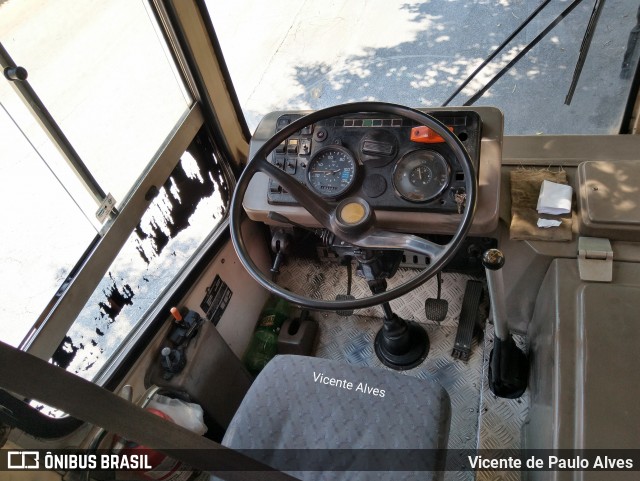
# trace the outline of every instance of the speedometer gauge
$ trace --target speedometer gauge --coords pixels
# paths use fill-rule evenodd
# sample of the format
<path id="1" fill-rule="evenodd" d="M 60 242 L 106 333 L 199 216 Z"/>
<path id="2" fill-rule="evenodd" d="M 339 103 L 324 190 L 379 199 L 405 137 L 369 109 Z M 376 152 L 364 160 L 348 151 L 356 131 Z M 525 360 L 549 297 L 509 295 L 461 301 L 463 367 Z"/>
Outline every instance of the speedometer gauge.
<path id="1" fill-rule="evenodd" d="M 410 152 L 403 157 L 396 165 L 393 172 L 393 184 L 396 191 L 403 199 L 413 202 L 426 202 L 440 195 L 448 187 L 450 176 L 450 170 L 449 165 L 442 155 L 433 150 L 423 149 Z"/>
<path id="2" fill-rule="evenodd" d="M 310 161 L 308 168 L 308 180 L 310 185 L 316 192 L 325 197 L 334 198 L 339 196 L 347 191 L 352 185 L 355 179 L 357 165 L 353 155 L 346 149 L 338 145 L 326 147 L 318 151 Z"/>

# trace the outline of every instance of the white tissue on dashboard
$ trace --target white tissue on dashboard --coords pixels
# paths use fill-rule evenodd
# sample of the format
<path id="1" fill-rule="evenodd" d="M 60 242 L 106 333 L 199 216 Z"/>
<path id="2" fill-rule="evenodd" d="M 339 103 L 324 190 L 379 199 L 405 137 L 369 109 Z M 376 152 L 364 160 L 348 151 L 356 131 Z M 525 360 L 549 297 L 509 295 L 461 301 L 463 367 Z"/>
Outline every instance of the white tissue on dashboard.
<path id="1" fill-rule="evenodd" d="M 561 220 L 545 219 L 539 218 L 537 222 L 537 226 L 540 228 L 545 228 L 556 227 L 560 226 L 562 222 Z"/>
<path id="2" fill-rule="evenodd" d="M 548 181 L 544 180 L 542 184 L 538 201 L 537 208 L 538 213 L 542 214 L 559 215 L 567 214 L 571 212 L 572 195 L 573 191 L 571 186 Z"/>

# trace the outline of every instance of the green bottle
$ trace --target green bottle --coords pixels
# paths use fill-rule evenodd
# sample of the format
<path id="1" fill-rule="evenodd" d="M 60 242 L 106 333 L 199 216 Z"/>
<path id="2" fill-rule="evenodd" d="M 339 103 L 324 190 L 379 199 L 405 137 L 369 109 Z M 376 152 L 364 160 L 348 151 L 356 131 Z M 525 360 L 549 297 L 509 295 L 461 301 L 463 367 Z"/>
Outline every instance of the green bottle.
<path id="1" fill-rule="evenodd" d="M 250 373 L 256 376 L 264 367 L 277 353 L 277 337 L 281 327 L 289 315 L 290 306 L 286 300 L 279 298 L 273 297 L 268 300 L 263 309 L 251 340 L 243 358 L 243 361 Z"/>

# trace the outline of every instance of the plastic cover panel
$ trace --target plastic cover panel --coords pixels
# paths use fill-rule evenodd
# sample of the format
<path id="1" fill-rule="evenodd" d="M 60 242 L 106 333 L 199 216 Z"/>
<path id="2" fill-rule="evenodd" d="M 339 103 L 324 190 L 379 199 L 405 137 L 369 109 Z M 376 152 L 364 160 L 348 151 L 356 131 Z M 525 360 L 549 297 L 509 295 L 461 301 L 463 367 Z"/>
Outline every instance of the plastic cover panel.
<path id="1" fill-rule="evenodd" d="M 640 287 L 610 284 L 588 284 L 580 290 L 580 308 L 577 338 L 583 342 L 577 346 L 576 353 L 577 368 L 583 382 L 577 383 L 577 407 L 582 416 L 582 443 L 585 448 L 635 448 L 640 446 L 640 430 L 632 428 L 640 425 L 640 406 L 638 396 L 636 359 L 640 337 L 640 327 L 636 314 L 640 305 Z"/>
<path id="2" fill-rule="evenodd" d="M 640 234 L 640 160 L 628 160 L 624 161 L 590 161 L 580 164 L 578 171 L 578 177 L 580 193 L 579 198 L 582 221 L 586 227 L 600 228 L 619 229 L 633 229 Z"/>

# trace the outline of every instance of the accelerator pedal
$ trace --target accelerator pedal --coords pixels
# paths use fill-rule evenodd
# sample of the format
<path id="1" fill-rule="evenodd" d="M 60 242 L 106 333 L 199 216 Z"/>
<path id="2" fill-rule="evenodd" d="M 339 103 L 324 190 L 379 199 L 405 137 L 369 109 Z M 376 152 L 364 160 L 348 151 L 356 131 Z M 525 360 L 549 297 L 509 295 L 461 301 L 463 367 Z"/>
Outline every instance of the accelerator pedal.
<path id="1" fill-rule="evenodd" d="M 452 353 L 452 357 L 468 362 L 471 352 L 471 348 L 474 330 L 477 322 L 478 313 L 483 291 L 483 286 L 481 281 L 468 280 L 466 286 L 454 346 Z"/>

